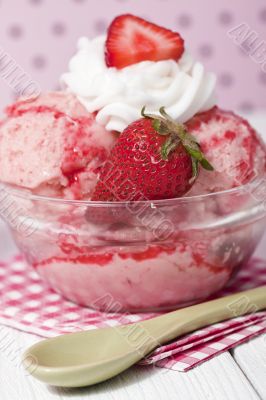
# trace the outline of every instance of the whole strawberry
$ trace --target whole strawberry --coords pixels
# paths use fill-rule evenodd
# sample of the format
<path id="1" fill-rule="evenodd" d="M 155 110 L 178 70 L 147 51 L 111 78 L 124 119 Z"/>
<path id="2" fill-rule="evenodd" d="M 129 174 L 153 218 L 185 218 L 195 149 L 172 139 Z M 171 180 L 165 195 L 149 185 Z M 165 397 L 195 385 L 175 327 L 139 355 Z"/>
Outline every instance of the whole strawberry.
<path id="1" fill-rule="evenodd" d="M 101 171 L 100 177 L 92 197 L 93 201 L 130 201 L 167 199 L 179 197 L 185 194 L 192 186 L 198 174 L 198 164 L 200 163 L 205 169 L 212 170 L 212 167 L 204 157 L 197 142 L 189 134 L 184 126 L 177 123 L 168 116 L 163 108 L 160 109 L 160 115 L 145 114 L 145 107 L 142 111 L 142 118 L 129 125 L 121 134 L 112 150 L 108 159 Z"/>

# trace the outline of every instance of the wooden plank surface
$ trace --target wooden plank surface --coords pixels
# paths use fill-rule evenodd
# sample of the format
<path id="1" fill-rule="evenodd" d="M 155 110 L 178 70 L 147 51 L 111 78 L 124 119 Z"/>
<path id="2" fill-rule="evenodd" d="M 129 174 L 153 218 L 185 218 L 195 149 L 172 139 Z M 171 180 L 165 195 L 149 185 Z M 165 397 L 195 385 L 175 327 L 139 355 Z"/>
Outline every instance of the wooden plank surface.
<path id="1" fill-rule="evenodd" d="M 257 338 L 241 345 L 235 348 L 232 352 L 232 354 L 239 367 L 240 367 L 260 396 L 264 400 L 266 399 L 266 334 L 260 336 Z"/>
<path id="2" fill-rule="evenodd" d="M 255 400 L 264 398 L 258 395 L 259 387 L 263 389 L 263 383 L 258 384 L 256 391 L 250 382 L 248 372 L 246 376 L 228 352 L 217 357 L 186 373 L 150 367 L 134 367 L 117 377 L 106 382 L 90 388 L 76 389 L 58 389 L 47 386 L 27 375 L 20 363 L 21 355 L 26 347 L 41 339 L 6 327 L 0 330 L 0 400 L 47 400 L 60 399 L 64 400 L 72 398 L 79 400 L 84 399 L 109 400 L 132 400 L 156 400 L 174 399 L 181 400 Z M 247 364 L 249 355 L 245 357 Z"/>

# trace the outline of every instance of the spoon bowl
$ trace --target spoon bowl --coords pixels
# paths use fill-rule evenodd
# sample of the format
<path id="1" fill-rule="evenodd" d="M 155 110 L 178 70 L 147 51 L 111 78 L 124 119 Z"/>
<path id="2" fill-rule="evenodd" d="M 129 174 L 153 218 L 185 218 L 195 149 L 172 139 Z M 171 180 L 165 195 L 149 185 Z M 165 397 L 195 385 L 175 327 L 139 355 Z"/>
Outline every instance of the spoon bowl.
<path id="1" fill-rule="evenodd" d="M 129 330 L 127 326 L 122 326 L 115 328 L 107 328 L 75 333 L 67 334 L 50 339 L 44 340 L 32 346 L 24 355 L 24 364 L 31 374 L 37 378 L 52 385 L 61 386 L 76 387 L 94 384 L 106 379 L 110 378 L 118 374 L 137 362 L 153 349 L 153 345 L 149 347 L 149 343 L 137 350 L 128 340 Z M 129 326 L 132 331 L 136 329 L 135 324 Z"/>

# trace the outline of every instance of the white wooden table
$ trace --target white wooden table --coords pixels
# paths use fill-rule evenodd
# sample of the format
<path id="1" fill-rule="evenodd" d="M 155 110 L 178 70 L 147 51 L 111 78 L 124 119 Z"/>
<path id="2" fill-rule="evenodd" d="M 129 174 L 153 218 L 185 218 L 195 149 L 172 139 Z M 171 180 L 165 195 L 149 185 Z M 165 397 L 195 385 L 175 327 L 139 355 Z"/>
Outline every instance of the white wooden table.
<path id="1" fill-rule="evenodd" d="M 217 357 L 186 373 L 150 367 L 133 367 L 121 375 L 106 382 L 89 388 L 77 389 L 59 389 L 46 386 L 27 375 L 21 365 L 21 355 L 24 349 L 40 339 L 34 336 L 11 329 L 0 325 L 0 400 L 46 400 L 59 399 L 66 400 L 71 399 L 120 400 L 161 400 L 173 399 L 178 400 L 244 400 L 266 399 L 266 335 L 259 336 L 247 343 L 240 345 L 232 351 L 224 353 Z M 0 222 L 0 259 L 6 259 L 15 253 L 16 249 L 4 224 Z M 257 115 L 252 121 L 266 137 L 266 115 Z M 257 255 L 266 257 L 266 234 L 257 251 Z"/>

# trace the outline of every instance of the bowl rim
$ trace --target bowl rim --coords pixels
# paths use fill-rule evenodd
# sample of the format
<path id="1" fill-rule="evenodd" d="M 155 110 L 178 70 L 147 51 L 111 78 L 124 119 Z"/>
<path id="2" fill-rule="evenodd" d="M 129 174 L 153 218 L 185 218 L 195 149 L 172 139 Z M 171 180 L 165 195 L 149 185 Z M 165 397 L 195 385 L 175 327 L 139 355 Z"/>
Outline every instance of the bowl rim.
<path id="1" fill-rule="evenodd" d="M 206 194 L 191 196 L 187 196 L 176 198 L 156 200 L 146 200 L 134 201 L 130 200 L 126 201 L 100 201 L 84 200 L 66 199 L 35 194 L 31 192 L 31 190 L 26 188 L 20 187 L 0 181 L 0 190 L 2 188 L 10 194 L 22 198 L 34 201 L 47 202 L 51 202 L 59 204 L 65 204 L 79 206 L 87 206 L 100 207 L 104 206 L 121 207 L 132 203 L 137 204 L 150 204 L 153 206 L 175 205 L 180 204 L 198 202 L 213 198 L 220 198 L 223 196 L 244 193 L 250 193 L 257 187 L 260 182 L 264 181 L 266 186 L 266 171 L 263 175 L 259 175 L 250 182 L 240 186 L 222 191 L 208 193 Z M 261 201 L 266 201 L 266 198 Z"/>

